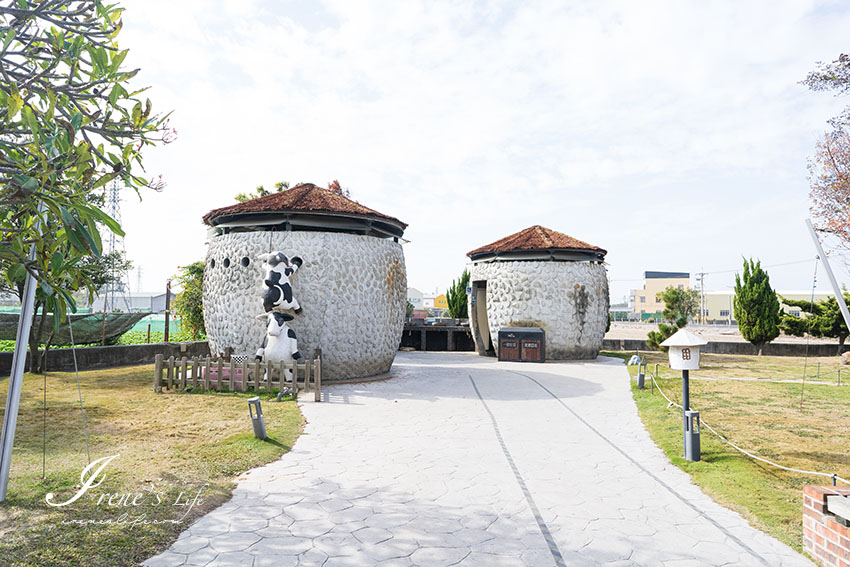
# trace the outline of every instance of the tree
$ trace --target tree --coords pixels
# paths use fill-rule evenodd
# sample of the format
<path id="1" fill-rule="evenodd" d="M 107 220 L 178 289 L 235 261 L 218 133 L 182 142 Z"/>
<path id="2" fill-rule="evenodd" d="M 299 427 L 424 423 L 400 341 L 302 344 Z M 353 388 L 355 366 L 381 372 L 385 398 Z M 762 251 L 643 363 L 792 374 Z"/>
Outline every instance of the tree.
<path id="1" fill-rule="evenodd" d="M 64 319 L 66 303 L 73 311 L 77 310 L 75 303 L 69 292 L 80 291 L 87 292 L 90 302 L 99 289 L 109 283 L 120 280 L 120 274 L 132 269 L 132 262 L 127 260 L 123 251 L 117 251 L 98 257 L 79 255 L 69 246 L 53 241 L 45 241 L 37 244 L 37 258 L 46 259 L 51 263 L 50 270 L 54 279 L 60 283 L 61 287 L 37 287 L 30 331 L 28 341 L 30 353 L 30 373 L 45 372 L 45 361 L 60 321 Z M 11 292 L 22 300 L 26 273 L 22 265 L 0 260 L 0 269 L 4 278 L 0 285 L 0 291 Z M 44 348 L 39 355 L 39 345 L 49 322 L 51 331 L 44 342 Z M 67 298 L 61 294 L 68 294 Z"/>
<path id="2" fill-rule="evenodd" d="M 470 274 L 465 268 L 458 281 L 453 280 L 452 285 L 447 291 L 446 296 L 449 314 L 451 318 L 460 319 L 468 318 L 467 293 L 467 288 L 469 284 Z"/>
<path id="3" fill-rule="evenodd" d="M 341 186 L 340 182 L 338 180 L 334 180 L 328 184 L 328 189 L 332 191 L 337 194 L 346 198 L 350 198 L 350 190 Z"/>
<path id="4" fill-rule="evenodd" d="M 758 348 L 758 356 L 762 355 L 764 345 L 776 338 L 780 333 L 779 325 L 781 318 L 781 309 L 775 291 L 771 288 L 768 274 L 760 267 L 760 261 L 745 260 L 743 266 L 743 275 L 736 274 L 735 293 L 733 304 L 735 318 L 742 336 Z"/>
<path id="5" fill-rule="evenodd" d="M 813 202 L 812 213 L 823 223 L 819 228 L 835 234 L 846 243 L 850 242 L 850 134 L 844 129 L 850 122 L 850 106 L 846 106 L 840 115 L 827 120 L 834 130 L 825 134 L 823 139 L 819 141 L 814 157 L 809 162 L 810 196 Z M 842 53 L 836 60 L 830 63 L 818 62 L 816 70 L 809 73 L 802 83 L 815 91 L 835 91 L 836 97 L 850 93 L 850 56 Z"/>
<path id="6" fill-rule="evenodd" d="M 841 131 L 825 134 L 818 144 L 816 154 L 809 162 L 810 197 L 813 203 L 811 212 L 822 222 L 820 228 L 835 234 L 845 242 L 850 242 L 850 133 Z"/>
<path id="7" fill-rule="evenodd" d="M 842 315 L 837 301 L 833 296 L 823 301 L 814 302 L 803 300 L 793 300 L 785 298 L 781 298 L 782 303 L 791 306 L 801 308 L 802 313 L 800 317 L 783 313 L 781 319 L 780 328 L 786 335 L 803 336 L 807 333 L 814 337 L 822 337 L 837 338 L 839 342 L 837 354 L 841 355 L 846 339 L 850 334 Z M 850 303 L 850 294 L 844 292 L 845 302 Z"/>
<path id="8" fill-rule="evenodd" d="M 183 330 L 188 332 L 193 340 L 200 340 L 206 337 L 203 309 L 203 285 L 205 262 L 199 261 L 180 268 L 180 272 L 176 278 L 183 290 L 176 295 L 173 305 L 174 310 L 180 320 Z"/>
<path id="9" fill-rule="evenodd" d="M 699 307 L 699 291 L 691 289 L 681 289 L 670 285 L 662 292 L 656 294 L 658 298 L 663 301 L 665 305 L 662 316 L 670 325 L 663 323 L 658 323 L 658 331 L 649 331 L 647 338 L 647 343 L 650 348 L 662 350 L 660 344 L 680 329 L 687 325 L 689 318 L 697 314 Z"/>
<path id="10" fill-rule="evenodd" d="M 407 302 L 406 309 L 406 313 L 405 317 L 409 319 L 412 315 L 415 308 L 414 304 L 408 300 Z"/>
<path id="11" fill-rule="evenodd" d="M 240 193 L 235 196 L 235 200 L 239 202 L 245 202 L 257 198 L 266 196 L 273 193 L 265 189 L 263 185 L 258 185 L 253 193 Z M 289 182 L 285 181 L 282 181 L 275 183 L 275 192 L 281 192 L 289 188 L 290 186 Z"/>
<path id="12" fill-rule="evenodd" d="M 807 86 L 814 91 L 836 91 L 835 96 L 844 95 L 850 93 L 850 56 L 846 54 L 840 54 L 838 58 L 830 63 L 817 62 L 815 71 L 810 72 L 801 83 Z M 845 126 L 850 123 L 850 105 L 837 116 L 832 118 L 828 121 L 836 132 L 842 131 Z"/>
<path id="13" fill-rule="evenodd" d="M 145 89 L 130 91 L 129 83 L 138 71 L 122 68 L 128 51 L 118 49 L 115 39 L 121 29 L 122 8 L 95 0 L 83 2 L 76 0 L 0 0 L 0 185 L 0 258 L 34 275 L 45 293 L 70 306 L 65 271 L 54 269 L 60 261 L 30 261 L 27 254 L 32 243 L 56 242 L 60 254 L 100 256 L 101 246 L 97 223 L 122 236 L 121 227 L 88 199 L 91 193 L 116 178 L 138 193 L 143 188 L 163 189 L 162 181 L 150 182 L 136 173 L 136 168 L 142 169 L 141 148 L 172 140 L 177 132 L 168 127 L 167 116 L 153 114 L 150 100 L 138 97 Z"/>

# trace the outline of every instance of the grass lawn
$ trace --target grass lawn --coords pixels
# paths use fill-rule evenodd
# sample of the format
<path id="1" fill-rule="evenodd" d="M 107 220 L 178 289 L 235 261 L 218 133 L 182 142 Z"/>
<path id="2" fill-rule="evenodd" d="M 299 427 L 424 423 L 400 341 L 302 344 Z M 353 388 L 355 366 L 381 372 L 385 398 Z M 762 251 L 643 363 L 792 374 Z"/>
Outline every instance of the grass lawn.
<path id="1" fill-rule="evenodd" d="M 731 441 L 758 455 L 790 467 L 837 474 L 850 479 L 850 387 L 806 384 L 801 408 L 801 384 L 789 383 L 691 380 L 691 407 L 700 411 L 702 418 Z M 802 547 L 802 487 L 806 484 L 831 484 L 827 478 L 790 473 L 749 459 L 719 440 L 704 427 L 701 436 L 702 461 L 694 463 L 682 458 L 682 410 L 671 408 L 657 391 L 653 395 L 648 387 L 639 391 L 633 381 L 633 393 L 640 415 L 652 438 L 674 464 L 690 474 L 695 482 L 716 501 L 740 513 L 754 526 L 801 551 Z M 711 359 L 706 370 L 713 374 L 743 377 L 742 372 L 771 377 L 784 366 L 774 359 L 787 357 L 730 357 L 728 370 L 718 355 L 707 355 Z M 675 371 L 677 378 L 661 378 L 657 383 L 673 401 L 681 403 L 681 372 Z M 610 356 L 624 357 L 624 353 L 604 353 Z M 650 362 L 665 355 L 649 355 Z M 638 367 L 632 366 L 629 373 L 636 375 Z M 704 375 L 701 371 L 692 371 L 691 376 Z M 661 376 L 673 375 L 668 368 Z M 767 369 L 760 368 L 763 359 Z"/>
<path id="2" fill-rule="evenodd" d="M 850 384 L 850 366 L 840 365 L 840 356 L 822 357 L 800 357 L 704 354 L 700 354 L 700 370 L 691 372 L 692 377 L 773 379 L 780 380 L 801 380 L 805 374 L 806 380 L 810 380 L 837 383 L 839 368 L 841 371 L 841 382 Z M 647 372 L 654 373 L 656 363 L 659 365 L 659 377 L 680 377 L 682 372 L 669 369 L 667 354 L 659 351 L 641 351 L 640 355 L 647 364 Z M 628 359 L 634 351 L 626 352 L 606 352 L 605 355 Z"/>
<path id="3" fill-rule="evenodd" d="M 153 393 L 153 366 L 138 366 L 85 372 L 80 374 L 92 461 L 117 454 L 98 477 L 106 479 L 98 486 L 93 486 L 78 500 L 63 507 L 51 507 L 44 502 L 47 493 L 54 492 L 54 502 L 65 502 L 77 493 L 81 485 L 81 473 L 87 462 L 74 373 L 51 373 L 47 375 L 46 478 L 42 478 L 42 376 L 25 375 L 7 501 L 0 505 L 0 564 L 22 566 L 132 566 L 166 548 L 194 519 L 228 500 L 237 474 L 274 460 L 290 449 L 302 428 L 302 417 L 294 401 L 273 402 L 270 394 L 261 394 L 269 439 L 261 441 L 253 437 L 246 399 L 254 394 L 230 393 Z M 0 392 L 4 400 L 9 378 L 0 381 Z M 87 520 L 112 521 L 94 526 Z"/>

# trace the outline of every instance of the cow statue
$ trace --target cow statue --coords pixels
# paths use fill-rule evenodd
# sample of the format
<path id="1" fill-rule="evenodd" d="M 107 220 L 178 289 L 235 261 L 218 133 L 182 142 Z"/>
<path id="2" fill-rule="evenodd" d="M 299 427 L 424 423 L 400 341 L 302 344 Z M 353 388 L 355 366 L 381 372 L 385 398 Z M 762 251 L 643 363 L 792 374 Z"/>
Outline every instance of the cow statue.
<path id="1" fill-rule="evenodd" d="M 303 356 L 298 352 L 296 333 L 286 324 L 295 318 L 291 314 L 276 312 L 271 312 L 257 316 L 258 319 L 267 319 L 268 323 L 266 336 L 263 341 L 255 356 L 255 360 L 261 360 L 266 362 L 277 363 L 284 362 L 284 366 L 290 366 L 293 360 L 298 360 Z M 285 368 L 285 380 L 291 380 L 291 372 L 290 368 Z"/>
<path id="2" fill-rule="evenodd" d="M 265 312 L 293 310 L 298 315 L 302 310 L 298 302 L 293 296 L 292 289 L 289 278 L 304 263 L 300 257 L 293 257 L 291 261 L 281 251 L 275 251 L 267 254 L 262 254 L 257 257 L 264 262 L 265 274 L 264 283 L 266 287 L 262 297 Z"/>

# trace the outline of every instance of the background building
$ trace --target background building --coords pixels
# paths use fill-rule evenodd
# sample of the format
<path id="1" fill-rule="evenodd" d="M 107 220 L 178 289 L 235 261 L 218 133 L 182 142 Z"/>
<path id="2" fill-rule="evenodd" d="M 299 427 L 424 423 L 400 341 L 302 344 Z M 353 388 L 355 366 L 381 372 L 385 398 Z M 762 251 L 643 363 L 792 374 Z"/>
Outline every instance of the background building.
<path id="1" fill-rule="evenodd" d="M 630 302 L 633 306 L 633 312 L 642 319 L 653 317 L 657 314 L 661 314 L 664 308 L 664 302 L 657 298 L 657 294 L 672 286 L 681 289 L 690 289 L 690 274 L 686 272 L 645 271 L 643 289 L 634 289 Z"/>
<path id="2" fill-rule="evenodd" d="M 415 310 L 419 310 L 423 309 L 423 298 L 424 294 L 420 291 L 415 288 L 408 287 L 407 290 L 407 301 L 413 305 Z"/>

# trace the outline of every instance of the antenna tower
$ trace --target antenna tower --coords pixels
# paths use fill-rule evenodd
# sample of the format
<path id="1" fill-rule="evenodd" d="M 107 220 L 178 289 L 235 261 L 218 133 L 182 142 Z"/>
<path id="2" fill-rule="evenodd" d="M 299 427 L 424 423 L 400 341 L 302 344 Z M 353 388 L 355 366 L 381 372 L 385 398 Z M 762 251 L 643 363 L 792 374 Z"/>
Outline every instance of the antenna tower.
<path id="1" fill-rule="evenodd" d="M 123 305 L 127 312 L 131 311 L 130 290 L 127 272 L 123 271 L 116 273 L 114 265 L 110 271 L 112 281 L 108 282 L 104 289 L 104 313 L 114 311 L 117 305 Z M 117 181 L 112 181 L 106 196 L 106 204 L 107 212 L 120 226 L 121 222 L 121 205 L 120 188 Z M 108 235 L 107 254 L 112 254 L 117 251 L 126 252 L 123 238 L 110 231 Z"/>

